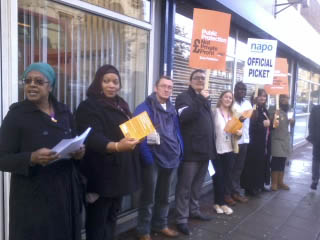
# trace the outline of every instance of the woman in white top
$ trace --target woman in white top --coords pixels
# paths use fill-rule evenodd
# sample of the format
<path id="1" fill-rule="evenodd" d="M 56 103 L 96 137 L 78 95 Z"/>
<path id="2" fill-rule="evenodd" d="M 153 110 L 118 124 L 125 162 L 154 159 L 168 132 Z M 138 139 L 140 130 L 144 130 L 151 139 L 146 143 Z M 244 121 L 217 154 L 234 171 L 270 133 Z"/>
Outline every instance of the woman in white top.
<path id="1" fill-rule="evenodd" d="M 224 131 L 226 124 L 232 117 L 233 113 L 232 111 L 233 99 L 233 95 L 231 91 L 227 90 L 220 95 L 215 113 L 215 130 L 216 138 L 215 140 L 218 157 L 213 162 L 214 167 L 216 172 L 213 178 L 215 201 L 214 208 L 217 213 L 224 213 L 228 215 L 232 214 L 233 210 L 227 206 L 224 200 L 226 194 L 230 195 L 231 175 L 231 171 L 233 164 L 234 160 L 233 139 L 233 135 Z M 241 135 L 241 130 L 237 131 L 237 135 Z"/>

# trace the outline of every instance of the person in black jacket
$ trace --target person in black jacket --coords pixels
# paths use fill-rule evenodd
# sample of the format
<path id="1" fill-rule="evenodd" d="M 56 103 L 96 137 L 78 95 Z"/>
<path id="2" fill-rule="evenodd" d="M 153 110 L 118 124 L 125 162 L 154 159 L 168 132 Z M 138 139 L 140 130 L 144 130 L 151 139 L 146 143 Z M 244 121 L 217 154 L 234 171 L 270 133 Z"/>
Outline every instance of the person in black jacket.
<path id="1" fill-rule="evenodd" d="M 269 127 L 270 125 L 269 114 L 266 108 L 267 96 L 267 92 L 263 89 L 259 89 L 257 98 L 252 97 L 252 104 L 256 103 L 256 110 L 253 111 L 250 121 L 249 131 L 250 141 L 248 148 L 247 154 L 243 171 L 241 177 L 241 187 L 244 188 L 247 195 L 255 196 L 259 194 L 264 188 L 265 178 L 266 175 L 270 176 L 270 168 L 268 163 L 270 159 L 267 159 L 267 146 L 269 134 Z M 269 170 L 269 174 L 265 173 Z"/>
<path id="2" fill-rule="evenodd" d="M 13 104 L 3 121 L 0 134 L 0 170 L 11 173 L 9 230 L 9 240 L 81 240 L 81 216 L 82 204 L 81 177 L 77 169 L 77 163 L 84 154 L 84 147 L 72 154 L 72 159 L 59 159 L 59 155 L 50 150 L 63 139 L 75 137 L 76 133 L 71 113 L 65 105 L 58 102 L 51 93 L 55 85 L 56 75 L 52 67 L 45 63 L 33 63 L 24 71 L 24 89 L 26 100 Z"/>
<path id="3" fill-rule="evenodd" d="M 120 129 L 119 125 L 127 121 L 131 118 L 131 114 L 128 105 L 118 94 L 121 87 L 121 79 L 118 71 L 113 65 L 104 65 L 97 70 L 94 80 L 87 90 L 87 99 L 80 104 L 76 112 L 76 120 L 79 131 L 83 131 L 90 126 L 92 129 L 85 143 L 88 148 L 81 166 L 84 174 L 87 178 L 87 200 L 88 202 L 86 220 L 86 230 L 87 240 L 108 240 L 113 239 L 116 221 L 116 216 L 120 209 L 122 197 L 139 189 L 140 181 L 140 171 L 139 152 L 135 147 L 139 140 L 124 137 Z"/>
<path id="4" fill-rule="evenodd" d="M 205 215 L 200 212 L 199 201 L 201 190 L 208 168 L 209 160 L 213 160 L 216 156 L 214 137 L 214 129 L 213 116 L 210 103 L 208 90 L 204 90 L 205 82 L 205 71 L 197 69 L 190 75 L 190 84 L 189 89 L 182 93 L 177 97 L 175 106 L 179 116 L 183 141 L 184 141 L 184 157 L 178 169 L 178 179 L 175 198 L 176 200 L 176 210 L 177 214 L 176 219 L 177 225 L 177 229 L 188 236 L 190 233 L 188 226 L 188 218 L 190 213 L 191 217 L 201 220 L 211 220 L 211 217 Z"/>
<path id="5" fill-rule="evenodd" d="M 309 135 L 307 138 L 308 141 L 312 143 L 313 147 L 312 171 L 312 178 L 311 189 L 316 190 L 319 181 L 320 173 L 320 129 L 319 125 L 320 121 L 320 105 L 319 105 L 312 107 L 311 113 L 309 118 L 309 122 L 308 126 L 309 130 Z"/>

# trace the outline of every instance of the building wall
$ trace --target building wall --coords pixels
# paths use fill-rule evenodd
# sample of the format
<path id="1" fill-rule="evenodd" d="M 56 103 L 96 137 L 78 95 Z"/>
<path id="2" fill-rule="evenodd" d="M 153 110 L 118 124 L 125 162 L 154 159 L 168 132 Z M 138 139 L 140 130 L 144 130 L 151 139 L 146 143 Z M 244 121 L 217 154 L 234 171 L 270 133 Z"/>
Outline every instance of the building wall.
<path id="1" fill-rule="evenodd" d="M 319 70 L 320 58 L 320 45 L 318 44 L 320 41 L 320 35 L 300 14 L 296 9 L 291 7 L 278 14 L 275 18 L 270 8 L 271 4 L 275 3 L 271 0 L 269 6 L 265 1 L 261 0 L 257 1 L 253 0 L 238 1 L 226 0 L 218 0 L 218 2 L 231 11 L 238 14 L 242 18 L 250 23 L 253 26 L 246 29 L 249 31 L 259 33 L 259 29 L 262 31 L 261 36 L 267 38 L 273 38 L 279 41 L 294 52 L 299 54 L 307 61 L 311 61 Z"/>
<path id="2" fill-rule="evenodd" d="M 313 26 L 316 31 L 320 34 L 320 1 L 318 0 L 310 0 L 310 7 L 308 8 L 301 8 L 300 11 L 301 15 Z"/>

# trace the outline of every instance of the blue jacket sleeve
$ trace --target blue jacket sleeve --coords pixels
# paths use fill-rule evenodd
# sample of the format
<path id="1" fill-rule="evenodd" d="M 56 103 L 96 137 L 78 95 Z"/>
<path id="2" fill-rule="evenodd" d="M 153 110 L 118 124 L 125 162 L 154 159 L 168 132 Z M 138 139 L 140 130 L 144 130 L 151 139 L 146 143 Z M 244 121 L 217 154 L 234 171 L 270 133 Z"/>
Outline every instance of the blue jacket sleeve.
<path id="1" fill-rule="evenodd" d="M 146 137 L 139 145 L 139 149 L 141 158 L 145 164 L 151 164 L 154 162 L 154 158 L 151 150 L 149 145 L 147 143 Z M 135 116 L 136 116 L 145 111 L 147 111 L 148 114 L 152 122 L 153 122 L 153 115 L 150 108 L 149 108 L 145 102 L 144 102 L 138 106 L 135 110 L 133 114 Z"/>

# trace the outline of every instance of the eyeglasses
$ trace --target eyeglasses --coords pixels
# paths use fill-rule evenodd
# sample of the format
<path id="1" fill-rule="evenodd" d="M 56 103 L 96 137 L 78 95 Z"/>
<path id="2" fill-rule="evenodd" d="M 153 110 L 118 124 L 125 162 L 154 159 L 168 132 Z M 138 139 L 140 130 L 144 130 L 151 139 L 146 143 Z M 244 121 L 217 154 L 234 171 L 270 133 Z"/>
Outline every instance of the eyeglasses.
<path id="1" fill-rule="evenodd" d="M 32 81 L 35 85 L 40 86 L 42 86 L 47 83 L 49 83 L 49 81 L 45 81 L 44 79 L 40 78 L 33 78 L 35 79 L 29 78 L 25 78 L 27 79 L 23 79 L 23 83 L 26 85 L 28 85 L 32 83 Z"/>
<path id="2" fill-rule="evenodd" d="M 196 76 L 191 79 L 194 80 L 200 81 L 200 80 L 204 81 L 205 79 L 205 77 L 200 76 Z"/>
<path id="3" fill-rule="evenodd" d="M 173 87 L 168 85 L 160 85 L 157 87 L 164 89 L 166 89 L 170 91 L 173 90 Z"/>

